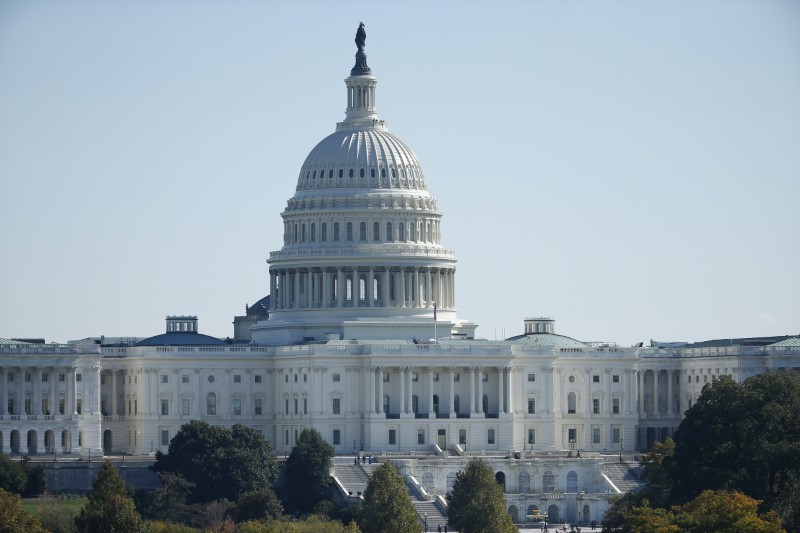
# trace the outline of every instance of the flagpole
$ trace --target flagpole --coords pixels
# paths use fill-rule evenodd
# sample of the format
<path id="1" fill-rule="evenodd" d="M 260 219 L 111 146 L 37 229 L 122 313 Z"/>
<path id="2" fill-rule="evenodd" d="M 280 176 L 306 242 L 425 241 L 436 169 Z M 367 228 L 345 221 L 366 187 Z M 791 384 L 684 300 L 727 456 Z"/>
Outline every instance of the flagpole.
<path id="1" fill-rule="evenodd" d="M 438 342 L 437 335 L 437 305 L 435 301 L 434 302 L 434 312 L 433 316 L 434 322 L 434 339 L 437 343 Z"/>

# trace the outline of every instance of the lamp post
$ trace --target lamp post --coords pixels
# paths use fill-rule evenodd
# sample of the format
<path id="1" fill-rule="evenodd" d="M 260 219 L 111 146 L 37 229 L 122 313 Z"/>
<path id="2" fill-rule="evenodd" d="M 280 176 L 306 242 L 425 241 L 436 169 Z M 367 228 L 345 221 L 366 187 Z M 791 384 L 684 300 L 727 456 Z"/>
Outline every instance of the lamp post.
<path id="1" fill-rule="evenodd" d="M 428 533 L 428 527 L 427 518 L 428 514 L 426 511 L 423 516 L 424 520 L 424 523 L 425 533 Z"/>

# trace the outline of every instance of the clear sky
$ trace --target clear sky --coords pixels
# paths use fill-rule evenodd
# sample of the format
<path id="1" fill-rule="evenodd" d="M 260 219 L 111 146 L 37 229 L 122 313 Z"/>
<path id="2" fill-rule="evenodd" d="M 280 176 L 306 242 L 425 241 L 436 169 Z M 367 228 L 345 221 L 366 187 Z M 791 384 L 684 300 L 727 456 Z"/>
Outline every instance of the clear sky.
<path id="1" fill-rule="evenodd" d="M 232 336 L 232 317 L 268 292 L 267 254 L 283 245 L 280 213 L 293 193 L 304 156 L 345 116 L 345 79 L 354 61 L 357 22 L 366 23 L 368 62 L 378 79 L 377 112 L 421 159 L 429 188 L 443 213 L 443 244 L 456 252 L 458 315 L 480 324 L 478 334 L 491 339 L 521 333 L 524 316 L 555 316 L 557 332 L 588 341 L 687 340 L 800 333 L 800 1 L 770 1 L 334 2 L 5 0 L 0 3 L 0 337 L 45 337 L 48 342 L 95 336 L 146 336 L 162 333 L 167 314 L 198 314 L 201 333 Z"/>

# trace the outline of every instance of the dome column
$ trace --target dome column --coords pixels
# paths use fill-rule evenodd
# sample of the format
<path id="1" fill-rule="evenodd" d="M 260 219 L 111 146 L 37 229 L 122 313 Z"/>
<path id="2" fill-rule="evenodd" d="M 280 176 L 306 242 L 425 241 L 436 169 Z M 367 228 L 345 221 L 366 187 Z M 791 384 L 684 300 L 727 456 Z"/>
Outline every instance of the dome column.
<path id="1" fill-rule="evenodd" d="M 367 292 L 366 290 L 368 301 L 368 307 L 374 307 L 375 296 L 374 291 L 374 269 L 370 268 L 368 272 L 367 287 L 366 286 Z"/>
<path id="2" fill-rule="evenodd" d="M 381 274 L 382 282 L 381 286 L 382 296 L 382 307 L 386 308 L 390 306 L 389 295 L 390 297 L 390 290 L 389 283 L 391 278 L 388 266 Z"/>
<path id="3" fill-rule="evenodd" d="M 337 307 L 342 309 L 344 302 L 345 297 L 343 293 L 345 284 L 344 273 L 342 269 L 338 267 L 337 272 L 337 287 L 335 292 L 335 296 L 337 300 Z"/>
<path id="4" fill-rule="evenodd" d="M 397 276 L 397 280 L 399 283 L 399 290 L 396 294 L 396 299 L 399 307 L 403 308 L 406 307 L 406 273 L 404 269 L 401 269 Z"/>

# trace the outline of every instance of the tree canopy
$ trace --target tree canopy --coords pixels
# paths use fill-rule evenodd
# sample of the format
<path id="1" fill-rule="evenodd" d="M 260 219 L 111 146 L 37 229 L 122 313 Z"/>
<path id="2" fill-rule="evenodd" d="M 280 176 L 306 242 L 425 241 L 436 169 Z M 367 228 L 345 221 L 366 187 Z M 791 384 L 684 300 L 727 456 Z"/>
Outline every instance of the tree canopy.
<path id="1" fill-rule="evenodd" d="M 157 452 L 154 470 L 158 473 L 178 473 L 193 485 L 192 500 L 200 502 L 222 499 L 236 500 L 241 494 L 269 488 L 278 473 L 277 464 L 269 443 L 260 433 L 244 425 L 236 424 L 229 429 L 211 425 L 204 421 L 192 421 L 183 425 L 170 443 L 167 455 Z"/>
<path id="2" fill-rule="evenodd" d="M 45 533 L 46 531 L 41 525 L 39 519 L 28 513 L 22 506 L 20 497 L 0 488 L 0 532 L 7 533 Z"/>
<path id="3" fill-rule="evenodd" d="M 110 461 L 105 460 L 93 482 L 93 487 L 88 497 L 88 501 L 74 520 L 79 532 L 84 533 L 144 533 L 144 525 L 133 504 L 132 499 L 128 496 L 123 482 L 115 466 Z"/>
<path id="4" fill-rule="evenodd" d="M 417 533 L 422 532 L 420 522 L 402 478 L 392 464 L 384 463 L 376 469 L 371 477 L 364 493 L 364 502 L 359 515 L 358 523 L 364 533 Z"/>
<path id="5" fill-rule="evenodd" d="M 496 481 L 490 465 L 476 458 L 469 461 L 465 469 L 457 474 L 454 482 L 452 491 L 448 492 L 446 498 L 448 506 L 448 523 L 457 530 L 466 533 L 513 533 L 517 531 L 510 516 L 506 510 L 502 487 Z"/>
<path id="6" fill-rule="evenodd" d="M 322 436 L 316 429 L 308 428 L 301 432 L 286 462 L 286 480 L 289 505 L 292 510 L 301 513 L 311 512 L 318 503 L 328 497 L 328 490 L 331 482 L 330 473 L 332 458 L 335 454 L 335 450 Z"/>

